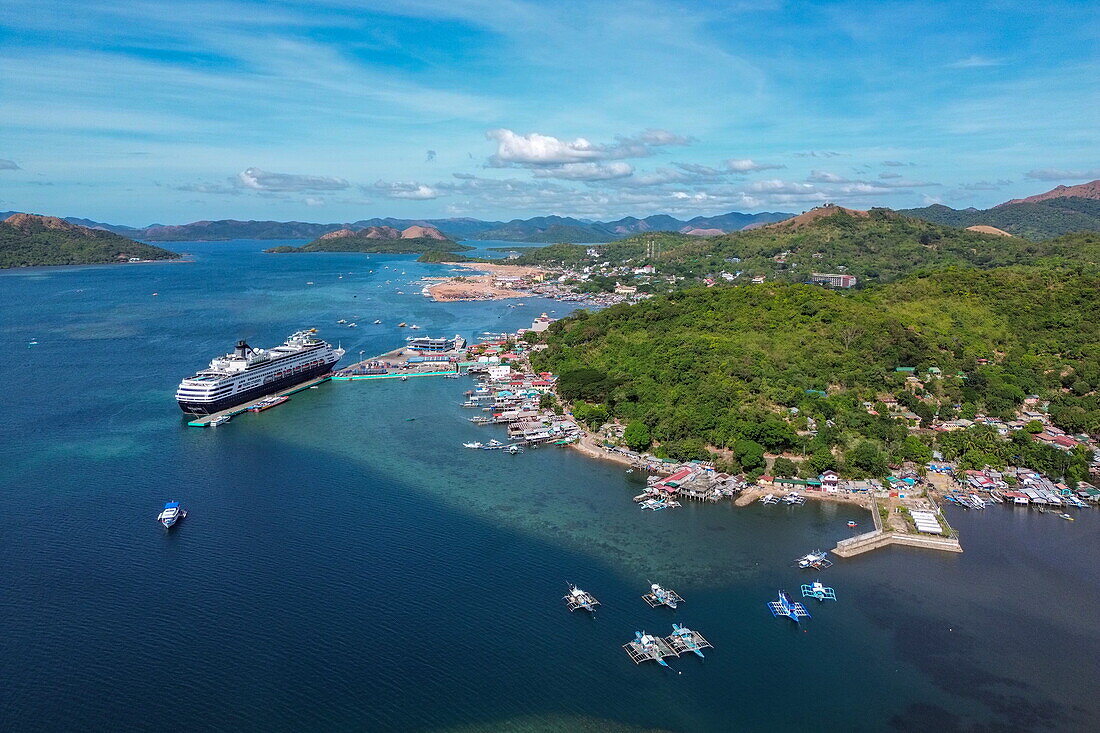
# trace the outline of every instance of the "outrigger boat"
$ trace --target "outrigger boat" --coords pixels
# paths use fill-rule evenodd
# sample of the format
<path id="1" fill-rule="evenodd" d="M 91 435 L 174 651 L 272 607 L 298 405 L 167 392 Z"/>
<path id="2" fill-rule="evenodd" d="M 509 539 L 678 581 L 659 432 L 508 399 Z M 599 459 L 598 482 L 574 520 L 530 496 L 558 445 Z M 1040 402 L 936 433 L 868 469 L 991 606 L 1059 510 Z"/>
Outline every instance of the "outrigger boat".
<path id="1" fill-rule="evenodd" d="M 671 669 L 662 657 L 669 656 L 677 656 L 675 650 L 664 640 L 649 634 L 644 631 L 636 631 L 634 640 L 623 646 L 636 663 L 648 660 L 656 661 L 659 665 Z"/>
<path id="2" fill-rule="evenodd" d="M 652 607 L 656 607 L 660 605 L 664 605 L 672 609 L 678 608 L 678 603 L 683 602 L 683 598 L 679 596 L 676 592 L 665 588 L 656 583 L 652 583 L 650 589 L 650 593 L 643 595 L 643 599 Z"/>
<path id="3" fill-rule="evenodd" d="M 684 626 L 673 623 L 673 633 L 665 640 L 678 652 L 692 652 L 701 658 L 705 658 L 702 649 L 714 647 L 698 632 L 694 631 Z"/>
<path id="4" fill-rule="evenodd" d="M 837 600 L 834 589 L 825 586 L 818 580 L 811 584 L 802 584 L 801 589 L 803 597 L 810 597 L 815 598 L 820 601 L 829 600 Z"/>
<path id="5" fill-rule="evenodd" d="M 797 559 L 798 568 L 807 569 L 811 568 L 818 569 L 824 569 L 830 567 L 833 563 L 828 558 L 827 551 L 817 550 Z"/>
<path id="6" fill-rule="evenodd" d="M 679 502 L 669 499 L 664 500 L 648 499 L 641 502 L 640 507 L 644 510 L 657 511 L 669 508 L 677 508 L 681 506 Z"/>
<path id="7" fill-rule="evenodd" d="M 570 590 L 563 598 L 570 612 L 581 609 L 594 613 L 595 607 L 601 604 L 591 594 L 580 589 L 572 584 L 568 584 Z"/>
<path id="8" fill-rule="evenodd" d="M 811 618 L 810 614 L 801 603 L 793 603 L 785 591 L 780 590 L 778 596 L 778 600 L 772 601 L 767 604 L 774 617 L 786 617 L 797 623 L 802 618 Z"/>

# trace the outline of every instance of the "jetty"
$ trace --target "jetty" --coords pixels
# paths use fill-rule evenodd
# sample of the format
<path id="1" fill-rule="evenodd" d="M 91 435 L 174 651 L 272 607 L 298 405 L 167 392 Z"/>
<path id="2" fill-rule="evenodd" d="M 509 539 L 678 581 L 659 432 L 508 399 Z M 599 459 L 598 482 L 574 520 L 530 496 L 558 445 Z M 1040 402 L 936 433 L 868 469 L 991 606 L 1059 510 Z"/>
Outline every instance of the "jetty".
<path id="1" fill-rule="evenodd" d="M 223 417 L 229 418 L 250 410 L 266 400 L 276 397 L 287 397 L 313 387 L 330 380 L 332 376 L 327 374 L 300 383 L 289 388 L 268 394 L 251 401 L 240 404 L 228 409 L 206 415 L 196 416 L 186 424 L 191 427 L 208 427 L 215 421 Z"/>
<path id="2" fill-rule="evenodd" d="M 331 381 L 353 381 L 377 379 L 404 379 L 412 377 L 445 376 L 455 374 L 454 370 L 446 371 L 432 371 L 428 372 L 416 371 L 406 371 L 393 373 L 375 374 L 346 374 L 342 373 L 331 377 Z"/>
<path id="3" fill-rule="evenodd" d="M 875 526 L 871 531 L 839 541 L 832 551 L 837 557 L 848 558 L 886 546 L 898 545 L 950 552 L 960 553 L 963 551 L 957 535 L 954 530 L 949 528 L 946 536 L 942 536 L 890 531 L 884 527 L 882 516 L 875 497 L 871 495 L 871 511 Z"/>

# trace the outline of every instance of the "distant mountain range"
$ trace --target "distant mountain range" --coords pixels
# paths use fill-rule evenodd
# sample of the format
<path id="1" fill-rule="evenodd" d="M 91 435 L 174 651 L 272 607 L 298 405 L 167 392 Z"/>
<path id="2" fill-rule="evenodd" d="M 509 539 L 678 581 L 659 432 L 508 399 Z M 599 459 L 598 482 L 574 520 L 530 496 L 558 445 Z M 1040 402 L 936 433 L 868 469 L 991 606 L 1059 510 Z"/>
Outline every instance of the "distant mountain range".
<path id="1" fill-rule="evenodd" d="M 1023 203 L 1036 203 L 1058 198 L 1071 198 L 1100 199 L 1100 180 L 1095 180 L 1090 182 L 1071 186 L 1060 185 L 1047 192 L 1020 199 L 1013 199 L 999 206 Z"/>
<path id="2" fill-rule="evenodd" d="M 1100 180 L 1074 186 L 1058 186 L 1050 191 L 1025 198 L 1011 200 L 985 210 L 970 208 L 958 210 L 939 204 L 921 208 L 898 210 L 904 214 L 936 223 L 960 227 L 985 226 L 994 227 L 1014 235 L 1037 241 L 1041 241 L 1072 232 L 1087 231 L 1100 231 Z"/>
<path id="3" fill-rule="evenodd" d="M 456 240 L 497 240 L 523 242 L 606 242 L 646 231 L 671 231 L 704 235 L 732 232 L 789 218 L 793 214 L 773 212 L 754 214 L 731 212 L 723 215 L 682 220 L 668 215 L 656 215 L 643 218 L 628 217 L 608 222 L 583 220 L 570 217 L 550 216 L 504 221 L 486 221 L 469 218 L 425 219 L 376 218 L 347 223 L 327 223 L 222 220 L 201 221 L 180 225 L 155 224 L 140 228 L 112 224 L 72 217 L 64 220 L 77 225 L 104 230 L 145 241 L 213 241 L 235 239 L 316 239 L 331 232 L 345 229 L 354 231 L 376 227 L 387 227 L 403 230 L 411 226 L 431 227 Z M 0 213 L 1 218 L 18 212 Z"/>
<path id="4" fill-rule="evenodd" d="M 313 241 L 326 234 L 342 230 L 356 231 L 381 227 L 402 230 L 415 226 L 435 229 L 452 240 L 494 240 L 540 243 L 604 243 L 651 231 L 662 231 L 701 236 L 712 236 L 755 228 L 792 218 L 795 214 L 778 212 L 746 213 L 731 212 L 715 216 L 699 216 L 684 220 L 663 213 L 642 218 L 629 217 L 608 221 L 598 221 L 558 216 L 546 216 L 506 221 L 488 221 L 471 218 L 421 219 L 375 218 L 346 223 L 281 222 L 277 221 L 205 220 L 179 225 L 154 224 L 141 228 L 70 217 L 63 220 L 80 226 L 108 231 L 139 240 L 163 242 L 184 241 L 215 241 L 235 239 L 301 239 Z M 939 204 L 921 208 L 901 209 L 899 213 L 937 223 L 960 227 L 985 226 L 1037 241 L 1072 232 L 1100 230 L 1100 180 L 1073 186 L 1060 186 L 1041 194 L 1008 201 L 988 209 L 955 209 Z M 0 212 L 1 220 L 19 212 Z"/>

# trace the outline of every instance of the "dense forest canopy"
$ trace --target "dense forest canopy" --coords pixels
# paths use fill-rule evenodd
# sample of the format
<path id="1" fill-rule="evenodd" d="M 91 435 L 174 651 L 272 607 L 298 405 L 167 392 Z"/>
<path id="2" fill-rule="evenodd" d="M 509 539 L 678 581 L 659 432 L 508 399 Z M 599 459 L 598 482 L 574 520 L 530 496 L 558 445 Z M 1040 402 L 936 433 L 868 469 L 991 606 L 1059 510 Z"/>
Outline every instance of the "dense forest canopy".
<path id="1" fill-rule="evenodd" d="M 1069 429 L 1100 434 L 1100 301 L 1100 275 L 1078 269 L 1013 267 L 989 270 L 950 268 L 858 292 L 843 293 L 800 284 L 771 283 L 759 286 L 695 288 L 632 305 L 618 305 L 598 313 L 581 312 L 553 324 L 543 337 L 549 348 L 535 356 L 535 367 L 559 373 L 561 396 L 574 401 L 580 419 L 615 417 L 631 426 L 638 447 L 656 440 L 671 457 L 702 457 L 709 448 L 723 450 L 746 469 L 758 463 L 755 452 L 794 450 L 816 459 L 805 467 L 817 470 L 851 451 L 877 470 L 889 459 L 927 458 L 928 445 L 909 433 L 905 422 L 870 413 L 865 405 L 895 400 L 928 427 L 934 418 L 973 417 L 978 411 L 1009 419 L 1029 393 L 1050 398 L 1052 415 Z M 940 374 L 915 388 L 896 367 L 909 367 L 926 376 L 932 367 Z M 852 464 L 845 465 L 852 473 L 876 473 Z"/>

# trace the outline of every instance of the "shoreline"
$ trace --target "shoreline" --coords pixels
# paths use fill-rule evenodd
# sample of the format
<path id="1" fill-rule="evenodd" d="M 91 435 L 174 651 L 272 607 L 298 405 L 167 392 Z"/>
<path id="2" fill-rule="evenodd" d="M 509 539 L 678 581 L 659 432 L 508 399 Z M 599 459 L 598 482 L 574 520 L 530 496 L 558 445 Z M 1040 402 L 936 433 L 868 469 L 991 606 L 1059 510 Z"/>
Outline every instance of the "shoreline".
<path id="1" fill-rule="evenodd" d="M 422 293 L 436 302 L 454 302 L 488 300 L 499 300 L 519 298 L 536 297 L 530 291 L 498 285 L 494 282 L 497 277 L 522 278 L 546 276 L 546 271 L 539 268 L 525 266 L 490 263 L 477 263 L 445 262 L 441 263 L 472 272 L 482 273 L 475 275 L 459 275 L 425 278 L 421 281 L 428 283 L 422 289 Z"/>

